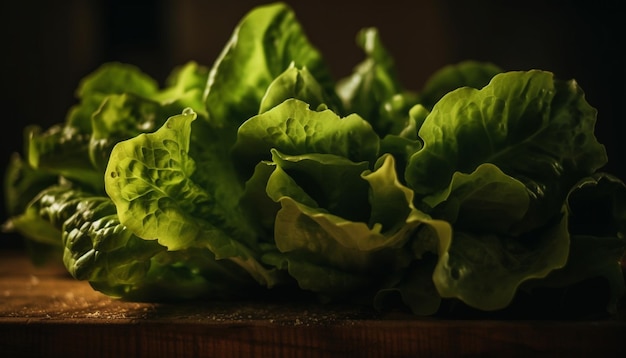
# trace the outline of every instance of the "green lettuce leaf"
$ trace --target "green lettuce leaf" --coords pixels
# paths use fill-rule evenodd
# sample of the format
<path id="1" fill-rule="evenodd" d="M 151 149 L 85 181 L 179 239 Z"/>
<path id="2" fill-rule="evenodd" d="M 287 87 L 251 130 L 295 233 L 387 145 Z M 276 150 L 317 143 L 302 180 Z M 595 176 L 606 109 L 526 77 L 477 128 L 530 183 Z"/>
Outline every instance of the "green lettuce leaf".
<path id="1" fill-rule="evenodd" d="M 120 94 L 110 94 L 103 98 L 100 107 L 91 115 L 92 125 L 92 130 L 89 147 L 89 152 L 92 163 L 99 173 L 103 173 L 106 167 L 112 147 L 118 142 L 134 137 L 139 134 L 153 131 L 162 126 L 166 119 L 182 112 L 187 106 L 206 117 L 206 112 L 202 98 L 208 75 L 208 68 L 201 66 L 194 62 L 190 62 L 182 66 L 175 68 L 167 79 L 165 87 L 156 92 L 152 91 L 144 95 L 137 94 L 133 92 L 124 92 Z M 114 69 L 124 65 L 113 63 L 106 68 Z"/>
<path id="2" fill-rule="evenodd" d="M 357 35 L 357 43 L 366 54 L 366 58 L 356 66 L 351 75 L 337 82 L 336 90 L 343 103 L 346 113 L 357 113 L 370 122 L 377 132 L 382 136 L 386 134 L 397 134 L 404 127 L 408 117 L 408 110 L 417 103 L 417 95 L 405 89 L 397 75 L 394 60 L 382 43 L 378 29 L 370 27 L 362 29 Z"/>
<path id="3" fill-rule="evenodd" d="M 499 310 L 509 305 L 520 287 L 525 281 L 544 277 L 549 273 L 564 266 L 568 257 L 570 238 L 564 209 L 541 229 L 530 230 L 519 236 L 517 226 L 523 221 L 530 206 L 530 196 L 525 184 L 505 174 L 492 164 L 485 163 L 469 174 L 455 173 L 448 189 L 424 198 L 424 202 L 434 209 L 430 210 L 432 216 L 450 222 L 454 227 L 454 235 L 441 236 L 439 259 L 434 272 L 434 282 L 442 297 L 455 297 L 475 308 L 483 310 Z"/>
<path id="4" fill-rule="evenodd" d="M 567 216 L 564 209 L 561 219 L 542 229 L 527 233 L 520 237 L 513 237 L 495 234 L 456 230 L 451 237 L 442 236 L 439 258 L 433 276 L 433 280 L 442 298 L 457 298 L 472 307 L 487 311 L 503 309 L 511 303 L 522 283 L 532 279 L 545 277 L 554 270 L 564 267 L 568 259 L 570 240 L 570 236 L 567 230 Z"/>
<path id="5" fill-rule="evenodd" d="M 145 240 L 135 235 L 119 222 L 113 202 L 107 197 L 86 197 L 81 198 L 72 216 L 65 221 L 63 235 L 65 249 L 63 259 L 68 270 L 76 279 L 88 281 L 95 289 L 110 296 L 123 298 L 129 300 L 150 301 L 196 299 L 206 297 L 211 299 L 240 297 L 243 293 L 259 287 L 242 268 L 227 260 L 217 260 L 209 249 L 193 248 L 177 251 L 169 251 L 155 240 Z"/>
<path id="6" fill-rule="evenodd" d="M 132 138 L 141 133 L 153 131 L 163 125 L 166 118 L 182 111 L 180 110 L 163 107 L 158 102 L 126 93 L 118 95 L 110 95 L 104 99 L 101 107 L 92 115 L 93 125 L 93 131 L 90 139 L 89 148 L 90 159 L 99 172 L 103 173 L 108 162 L 110 153 L 114 145 L 121 141 Z"/>
<path id="7" fill-rule="evenodd" d="M 568 225 L 571 236 L 570 254 L 566 265 L 562 269 L 556 270 L 543 280 L 530 282 L 524 288 L 529 289 L 540 287 L 566 287 L 589 279 L 600 278 L 606 282 L 608 287 L 608 296 L 605 301 L 607 312 L 615 314 L 619 307 L 620 300 L 626 292 L 622 263 L 626 249 L 626 184 L 619 179 L 609 174 L 600 172 L 588 177 L 584 178 L 572 188 L 568 195 L 567 201 Z"/>
<path id="8" fill-rule="evenodd" d="M 335 111 L 339 111 L 340 107 L 333 93 L 328 93 L 306 68 L 297 69 L 293 63 L 284 72 L 276 77 L 268 87 L 266 92 L 261 100 L 259 114 L 263 113 L 288 99 L 295 98 L 307 103 L 314 109 L 321 109 L 330 108 Z"/>
<path id="9" fill-rule="evenodd" d="M 58 176 L 53 174 L 34 169 L 25 161 L 19 153 L 16 152 L 11 155 L 3 180 L 4 202 L 5 208 L 9 217 L 22 213 L 36 196 L 43 190 L 59 181 Z"/>
<path id="10" fill-rule="evenodd" d="M 256 164 L 260 161 L 270 159 L 270 149 L 275 148 L 284 153 L 293 155 L 311 153 L 335 154 L 356 162 L 365 161 L 373 163 L 378 155 L 379 145 L 379 139 L 369 123 L 356 114 L 341 118 L 331 110 L 315 111 L 310 109 L 308 103 L 295 99 L 288 99 L 279 105 L 266 112 L 255 116 L 244 122 L 240 127 L 237 134 L 237 139 L 233 148 L 233 154 L 237 159 L 238 165 L 247 177 Z"/>
<path id="11" fill-rule="evenodd" d="M 479 90 L 467 87 L 450 92 L 437 103 L 420 128 L 419 135 L 424 141 L 424 147 L 411 156 L 405 174 L 408 185 L 421 196 L 438 191 L 448 186 L 454 172 L 471 173 L 482 163 L 492 163 L 505 173 L 523 182 L 529 190 L 532 208 L 518 230 L 522 231 L 540 227 L 558 213 L 569 190 L 577 181 L 602 167 L 607 161 L 605 147 L 597 141 L 593 133 L 597 111 L 586 102 L 582 91 L 574 81 L 562 82 L 554 79 L 552 73 L 534 70 L 525 72 L 510 72 L 496 75 L 487 86 Z"/>
<path id="12" fill-rule="evenodd" d="M 449 187 L 444 190 L 432 194 L 423 198 L 422 203 L 427 204 L 428 210 L 435 217 L 444 219 L 461 229 L 482 232 L 491 232 L 495 234 L 514 234 L 518 225 L 524 218 L 530 206 L 530 198 L 526 186 L 518 180 L 505 174 L 496 165 L 486 163 L 478 166 L 472 173 L 466 174 L 459 172 L 454 173 Z"/>
<path id="13" fill-rule="evenodd" d="M 428 78 L 419 95 L 420 104 L 430 109 L 445 95 L 450 92 L 462 87 L 469 87 L 479 89 L 487 85 L 494 76 L 504 71 L 494 64 L 487 62 L 482 62 L 471 60 L 467 60 L 459 63 L 447 65 L 438 70 Z"/>
<path id="14" fill-rule="evenodd" d="M 68 127 L 74 127 L 78 132 L 87 134 L 91 132 L 91 119 L 92 115 L 100 106 L 102 102 L 108 95 L 115 94 L 130 93 L 141 96 L 149 97 L 157 93 L 159 87 L 157 81 L 143 72 L 137 67 L 130 64 L 115 62 L 106 62 L 81 80 L 76 91 L 76 96 L 79 101 L 79 103 L 71 107 L 68 112 L 65 125 Z"/>
<path id="15" fill-rule="evenodd" d="M 374 294 L 380 282 L 393 272 L 409 262 L 410 252 L 404 249 L 404 245 L 426 216 L 412 207 L 412 192 L 397 181 L 393 157 L 387 156 L 380 168 L 370 173 L 366 166 L 348 165 L 339 158 L 317 154 L 294 156 L 283 156 L 275 152 L 274 161 L 277 165 L 270 177 L 266 188 L 268 196 L 282 205 L 276 216 L 274 234 L 275 244 L 290 275 L 295 278 L 301 288 L 311 290 L 324 296 L 332 297 L 342 294 L 353 294 L 355 289 L 359 291 L 370 290 L 369 296 Z M 324 286 L 319 280 L 313 283 L 308 275 L 317 270 L 323 270 L 320 266 L 334 272 L 333 279 L 326 281 L 329 286 Z M 353 205 L 368 215 L 361 218 L 339 216 L 342 211 L 348 214 L 356 210 L 346 210 L 340 205 Z M 354 203 L 353 198 L 367 198 L 368 203 Z M 279 254 L 274 253 L 264 258 L 273 257 L 273 263 Z M 318 195 L 308 195 L 318 188 Z M 346 282 L 349 277 L 356 277 Z"/>
<path id="16" fill-rule="evenodd" d="M 292 65 L 298 68 L 306 68 L 329 94 L 333 91 L 334 82 L 321 54 L 309 41 L 291 8 L 286 4 L 280 2 L 256 7 L 245 15 L 235 29 L 229 41 L 211 69 L 205 95 L 205 104 L 211 124 L 216 127 L 232 126 L 237 127 L 248 118 L 258 113 L 261 101 L 268 87 L 272 81 Z"/>
<path id="17" fill-rule="evenodd" d="M 254 237 L 246 237 L 246 223 L 236 210 L 236 205 L 229 205 L 221 200 L 237 201 L 239 197 L 219 196 L 219 187 L 203 188 L 194 181 L 192 175 L 196 170 L 196 161 L 189 155 L 192 121 L 196 120 L 196 113 L 187 109 L 183 114 L 169 118 L 163 127 L 153 133 L 141 135 L 117 144 L 113 149 L 105 177 L 105 187 L 109 196 L 116 205 L 120 222 L 138 237 L 147 240 L 155 240 L 172 251 L 194 248 L 207 248 L 214 254 L 216 259 L 229 259 L 244 268 L 262 284 L 271 286 L 276 282 L 271 273 L 257 262 L 255 250 L 248 245 L 254 245 Z"/>
<path id="18" fill-rule="evenodd" d="M 26 151 L 25 156 L 29 166 L 38 171 L 52 175 L 64 177 L 81 184 L 95 191 L 101 191 L 103 187 L 102 173 L 94 168 L 89 154 L 90 134 L 83 134 L 76 127 L 59 124 L 55 124 L 45 130 L 38 126 L 26 126 Z"/>

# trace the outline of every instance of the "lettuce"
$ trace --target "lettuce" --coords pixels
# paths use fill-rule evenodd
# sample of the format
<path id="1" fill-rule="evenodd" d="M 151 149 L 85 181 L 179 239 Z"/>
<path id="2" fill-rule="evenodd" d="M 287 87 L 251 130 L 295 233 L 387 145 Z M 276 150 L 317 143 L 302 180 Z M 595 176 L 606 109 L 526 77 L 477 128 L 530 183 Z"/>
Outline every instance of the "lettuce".
<path id="1" fill-rule="evenodd" d="M 25 129 L 25 153 L 13 155 L 5 176 L 6 205 L 10 214 L 3 227 L 25 236 L 34 260 L 61 260 L 73 278 L 86 281 L 103 294 L 133 300 L 234 299 L 255 293 L 280 295 L 290 292 L 307 292 L 326 302 L 366 304 L 381 310 L 404 308 L 419 316 L 443 313 L 448 305 L 458 302 L 480 311 L 500 311 L 512 306 L 520 294 L 540 294 L 547 289 L 566 288 L 599 276 L 609 284 L 603 310 L 614 314 L 626 290 L 620 261 L 626 251 L 626 184 L 602 169 L 608 160 L 605 149 L 593 134 L 597 113 L 574 80 L 562 81 L 546 70 L 505 71 L 490 63 L 467 61 L 446 66 L 432 75 L 420 92 L 405 88 L 376 27 L 359 31 L 355 40 L 365 57 L 346 78 L 333 79 L 321 53 L 309 41 L 291 9 L 282 2 L 253 8 L 237 25 L 229 42 L 211 67 L 192 62 L 176 67 L 162 86 L 135 66 L 119 63 L 105 63 L 79 83 L 76 103 L 64 121 L 46 130 L 31 125 Z"/>

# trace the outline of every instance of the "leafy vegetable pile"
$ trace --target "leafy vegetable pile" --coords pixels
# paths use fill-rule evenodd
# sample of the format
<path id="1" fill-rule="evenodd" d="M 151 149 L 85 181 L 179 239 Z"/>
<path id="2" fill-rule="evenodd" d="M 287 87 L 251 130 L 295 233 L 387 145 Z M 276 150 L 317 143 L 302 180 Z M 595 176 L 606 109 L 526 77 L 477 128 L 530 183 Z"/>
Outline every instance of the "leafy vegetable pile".
<path id="1" fill-rule="evenodd" d="M 365 55 L 349 77 L 334 81 L 322 55 L 307 39 L 291 8 L 280 2 L 254 8 L 240 21 L 226 47 L 211 68 L 192 62 L 175 69 L 163 86 L 130 64 L 106 63 L 85 78 L 77 88 L 78 103 L 70 109 L 64 122 L 44 130 L 36 126 L 26 127 L 24 155 L 14 154 L 5 178 L 6 204 L 11 215 L 4 226 L 26 237 L 34 259 L 58 252 L 69 273 L 107 295 L 133 300 L 249 298 L 250 292 L 306 292 L 325 301 L 365 303 L 381 309 L 397 301 L 417 315 L 435 315 L 444 301 L 457 300 L 479 310 L 492 311 L 508 307 L 518 292 L 543 287 L 564 287 L 594 277 L 607 278 L 610 293 L 605 308 L 614 313 L 625 290 L 620 261 L 626 249 L 626 186 L 620 179 L 599 170 L 608 162 L 605 150 L 593 134 L 597 111 L 588 104 L 576 81 L 560 81 L 549 72 L 537 70 L 505 72 L 493 64 L 468 61 L 440 69 L 419 92 L 407 90 L 400 83 L 392 60 L 375 28 L 364 28 L 356 38 Z"/>

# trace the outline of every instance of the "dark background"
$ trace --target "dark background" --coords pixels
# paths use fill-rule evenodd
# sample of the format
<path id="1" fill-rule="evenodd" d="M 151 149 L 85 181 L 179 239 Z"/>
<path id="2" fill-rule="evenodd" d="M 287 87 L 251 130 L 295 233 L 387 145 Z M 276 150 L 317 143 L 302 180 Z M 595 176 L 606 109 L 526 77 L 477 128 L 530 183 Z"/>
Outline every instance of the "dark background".
<path id="1" fill-rule="evenodd" d="M 552 71 L 560 79 L 576 79 L 585 92 L 588 102 L 599 110 L 595 136 L 607 147 L 609 162 L 606 170 L 626 180 L 626 148 L 625 143 L 626 65 L 624 27 L 625 13 L 616 1 L 568 1 L 530 0 L 517 2 L 480 0 L 476 1 L 396 1 L 361 2 L 333 0 L 289 1 L 312 43 L 322 51 L 337 78 L 347 75 L 363 56 L 355 44 L 355 36 L 359 29 L 368 26 L 378 27 L 384 43 L 393 55 L 406 87 L 419 90 L 429 75 L 444 65 L 467 59 L 490 61 L 507 70 L 543 69 Z M 29 124 L 38 124 L 44 127 L 64 121 L 66 111 L 75 102 L 74 93 L 80 79 L 104 62 L 115 60 L 134 64 L 162 83 L 173 67 L 191 60 L 210 66 L 224 46 L 240 18 L 253 7 L 270 1 L 167 0 L 159 1 L 136 0 L 94 1 L 69 0 L 65 1 L 5 1 L 0 5 L 2 90 L 0 113 L 3 123 L 0 162 L 3 175 L 11 152 L 22 150 L 22 127 Z M 12 234 L 1 234 L 0 247 L 20 247 L 22 239 Z M 0 212 L 0 222 L 7 220 L 4 208 Z"/>

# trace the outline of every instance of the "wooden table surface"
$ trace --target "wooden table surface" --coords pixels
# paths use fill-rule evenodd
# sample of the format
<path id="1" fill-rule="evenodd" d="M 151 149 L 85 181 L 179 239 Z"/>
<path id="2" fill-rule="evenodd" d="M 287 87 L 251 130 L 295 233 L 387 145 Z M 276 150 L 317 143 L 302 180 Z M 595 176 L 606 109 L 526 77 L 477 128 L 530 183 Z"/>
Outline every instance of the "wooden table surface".
<path id="1" fill-rule="evenodd" d="M 22 252 L 1 252 L 0 257 L 0 357 L 316 357 L 587 357 L 626 357 L 626 318 L 622 313 L 615 317 L 566 321 L 527 319 L 504 320 L 498 319 L 449 319 L 416 317 L 405 313 L 378 313 L 362 307 L 328 306 L 308 303 L 212 302 L 177 304 L 163 304 L 128 302 L 112 299 L 93 290 L 87 283 L 72 279 L 61 269 L 42 269 L 34 267 Z"/>

